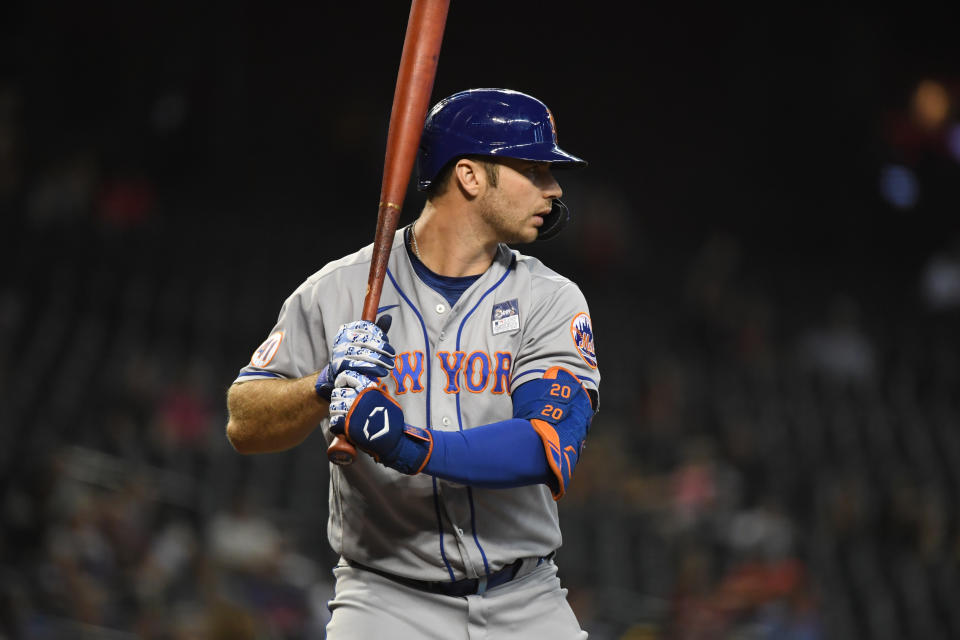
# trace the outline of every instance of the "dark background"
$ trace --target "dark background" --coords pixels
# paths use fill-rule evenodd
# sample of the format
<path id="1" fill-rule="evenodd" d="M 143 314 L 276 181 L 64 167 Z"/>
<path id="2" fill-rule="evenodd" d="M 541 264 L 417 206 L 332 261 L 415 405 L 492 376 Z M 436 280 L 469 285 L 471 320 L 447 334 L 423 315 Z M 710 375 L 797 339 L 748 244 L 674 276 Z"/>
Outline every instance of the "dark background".
<path id="1" fill-rule="evenodd" d="M 826 5 L 746 11 L 725 5 L 620 7 L 609 3 L 452 3 L 431 102 L 470 87 L 503 86 L 533 94 L 551 106 L 563 148 L 590 161 L 583 171 L 558 174 L 575 221 L 556 241 L 523 248 L 580 284 L 591 306 L 604 381 L 592 449 L 562 510 L 566 539 L 559 563 L 575 609 L 592 637 L 949 637 L 960 632 L 955 611 L 960 556 L 957 332 L 960 180 L 960 39 L 954 21 L 935 6 L 855 9 Z M 0 293 L 4 519 L 2 632 L 11 637 L 159 637 L 321 637 L 332 557 L 325 541 L 326 469 L 319 437 L 285 454 L 241 458 L 225 442 L 222 393 L 270 328 L 284 298 L 312 271 L 372 240 L 390 110 L 409 6 L 401 2 L 267 6 L 250 3 L 71 2 L 7 3 L 0 11 L 0 226 L 6 247 Z M 237 552 L 217 534 L 251 521 L 251 546 Z M 782 542 L 763 552 L 729 542 L 744 530 Z M 423 201 L 411 188 L 400 223 L 412 222 Z M 947 293 L 925 289 L 936 265 Z M 924 114 L 937 96 L 946 104 L 935 118 Z"/>
<path id="2" fill-rule="evenodd" d="M 588 180 L 619 185 L 644 226 L 680 248 L 698 243 L 710 229 L 728 229 L 744 236 L 760 260 L 793 259 L 819 252 L 831 260 L 892 258 L 912 268 L 943 232 L 953 230 L 943 212 L 956 197 L 936 190 L 906 215 L 879 207 L 878 168 L 902 155 L 885 139 L 890 119 L 907 108 L 913 86 L 927 76 L 955 86 L 957 39 L 950 21 L 922 8 L 864 14 L 826 6 L 776 15 L 718 7 L 637 9 L 638 17 L 608 9 L 590 11 L 566 4 L 494 3 L 484 10 L 456 6 L 451 9 L 433 98 L 474 86 L 512 86 L 543 98 L 557 115 L 563 142 L 592 162 Z M 20 98 L 24 161 L 29 168 L 74 150 L 95 149 L 104 171 L 147 172 L 161 189 L 186 192 L 235 225 L 267 209 L 284 208 L 284 220 L 315 219 L 334 197 L 359 202 L 363 193 L 379 194 L 383 149 L 408 7 L 403 2 L 371 7 L 359 2 L 268 10 L 235 2 L 190 10 L 165 3 L 71 5 L 39 2 L 4 9 L 4 67 Z M 163 107 L 180 110 L 171 132 L 156 122 Z"/>

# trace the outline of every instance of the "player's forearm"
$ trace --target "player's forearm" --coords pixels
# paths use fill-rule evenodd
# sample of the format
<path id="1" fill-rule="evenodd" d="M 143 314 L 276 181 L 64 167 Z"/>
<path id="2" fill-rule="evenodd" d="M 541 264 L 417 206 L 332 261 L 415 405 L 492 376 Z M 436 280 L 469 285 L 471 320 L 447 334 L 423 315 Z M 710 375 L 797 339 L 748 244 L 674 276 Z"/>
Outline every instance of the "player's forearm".
<path id="1" fill-rule="evenodd" d="M 463 483 L 493 488 L 507 488 L 543 482 L 549 486 L 555 499 L 561 499 L 569 485 L 593 416 L 592 404 L 585 389 L 575 376 L 561 367 L 552 367 L 544 373 L 544 378 L 525 383 L 513 391 L 514 418 L 459 432 L 437 432 L 433 434 L 432 448 L 422 472 Z"/>
<path id="2" fill-rule="evenodd" d="M 303 378 L 288 380 L 256 380 L 232 385 L 227 396 L 229 419 L 227 426 L 227 437 L 231 444 L 238 452 L 246 454 L 282 451 L 300 444 L 316 427 L 327 414 L 329 404 L 318 397 L 315 390 L 316 373 Z"/>
<path id="3" fill-rule="evenodd" d="M 552 478 L 540 438 L 527 420 L 511 419 L 463 431 L 451 432 L 433 431 L 433 451 L 422 472 L 463 484 L 485 488 L 509 488 L 551 482 Z"/>

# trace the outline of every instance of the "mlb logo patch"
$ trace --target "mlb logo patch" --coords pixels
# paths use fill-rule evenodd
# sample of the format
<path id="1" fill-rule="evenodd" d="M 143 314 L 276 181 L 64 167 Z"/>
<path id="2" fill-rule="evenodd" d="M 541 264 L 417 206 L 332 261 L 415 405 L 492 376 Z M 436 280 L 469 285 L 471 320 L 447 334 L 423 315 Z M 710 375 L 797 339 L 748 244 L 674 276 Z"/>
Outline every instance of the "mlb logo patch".
<path id="1" fill-rule="evenodd" d="M 518 299 L 512 299 L 507 301 L 495 304 L 492 311 L 492 331 L 494 335 L 502 333 L 515 331 L 520 328 L 519 308 Z"/>

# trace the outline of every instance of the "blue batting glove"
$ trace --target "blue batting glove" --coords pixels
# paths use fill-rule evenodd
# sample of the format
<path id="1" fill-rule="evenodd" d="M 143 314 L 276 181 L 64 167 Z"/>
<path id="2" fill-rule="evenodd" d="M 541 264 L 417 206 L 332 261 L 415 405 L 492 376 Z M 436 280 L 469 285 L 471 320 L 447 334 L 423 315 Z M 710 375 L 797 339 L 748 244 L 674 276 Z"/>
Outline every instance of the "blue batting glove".
<path id="1" fill-rule="evenodd" d="M 315 385 L 317 396 L 329 401 L 336 382 L 337 376 L 345 371 L 350 370 L 375 378 L 385 377 L 394 367 L 395 349 L 388 343 L 386 335 L 392 322 L 391 315 L 383 315 L 374 323 L 359 321 L 342 325 L 335 338 L 333 346 L 333 356 L 330 363 L 321 370 Z"/>
<path id="2" fill-rule="evenodd" d="M 398 403 L 385 393 L 370 379 L 363 380 L 350 372 L 344 372 L 338 378 L 331 402 L 331 432 L 335 434 L 345 434 L 348 440 L 362 450 L 372 455 L 377 462 L 405 474 L 415 475 L 424 468 L 432 452 L 433 440 L 430 431 L 405 424 L 402 409 Z M 357 386 L 340 386 L 342 383 Z"/>
<path id="3" fill-rule="evenodd" d="M 348 369 L 340 374 L 337 378 L 336 385 L 331 393 L 329 410 L 330 422 L 330 431 L 336 435 L 343 434 L 346 418 L 359 394 L 368 387 L 378 387 L 377 381 L 362 374 Z"/>

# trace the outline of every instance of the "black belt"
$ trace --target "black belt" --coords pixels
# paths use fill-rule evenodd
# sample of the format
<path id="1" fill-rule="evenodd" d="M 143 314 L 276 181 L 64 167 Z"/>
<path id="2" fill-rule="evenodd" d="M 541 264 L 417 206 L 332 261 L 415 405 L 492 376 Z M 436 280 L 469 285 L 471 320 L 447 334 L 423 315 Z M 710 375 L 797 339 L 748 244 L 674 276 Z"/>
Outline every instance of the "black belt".
<path id="1" fill-rule="evenodd" d="M 471 578 L 454 581 L 423 581 L 399 576 L 349 560 L 346 560 L 350 566 L 374 573 L 396 582 L 422 591 L 454 597 L 483 594 L 485 591 L 509 582 L 515 577 L 524 560 L 520 559 L 501 569 L 482 578 Z"/>

